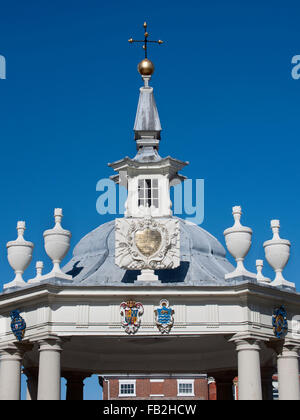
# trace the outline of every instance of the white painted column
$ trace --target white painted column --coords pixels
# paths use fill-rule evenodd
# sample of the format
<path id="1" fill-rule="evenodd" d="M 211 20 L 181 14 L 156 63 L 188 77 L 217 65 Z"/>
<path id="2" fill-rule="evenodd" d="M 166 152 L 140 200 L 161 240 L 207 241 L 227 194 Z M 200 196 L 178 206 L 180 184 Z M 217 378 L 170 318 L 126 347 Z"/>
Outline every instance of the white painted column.
<path id="1" fill-rule="evenodd" d="M 58 337 L 56 338 L 51 337 L 39 341 L 39 350 L 40 354 L 39 361 L 38 390 L 38 400 L 60 400 L 61 392 L 61 353 L 62 349 L 61 345 L 61 341 Z"/>
<path id="2" fill-rule="evenodd" d="M 278 382 L 279 396 L 279 400 L 300 400 L 299 368 L 298 360 L 299 354 L 299 343 L 296 344 L 290 341 L 287 341 L 282 345 L 278 347 L 277 355 Z"/>
<path id="3" fill-rule="evenodd" d="M 260 349 L 259 340 L 251 337 L 252 336 L 240 338 L 236 337 L 231 340 L 235 342 L 238 355 L 238 400 L 262 400 L 261 370 L 260 369 Z"/>
<path id="4" fill-rule="evenodd" d="M 20 348 L 13 344 L 11 344 L 0 349 L 0 400 L 20 400 L 21 382 L 21 365 L 22 361 L 23 353 Z"/>

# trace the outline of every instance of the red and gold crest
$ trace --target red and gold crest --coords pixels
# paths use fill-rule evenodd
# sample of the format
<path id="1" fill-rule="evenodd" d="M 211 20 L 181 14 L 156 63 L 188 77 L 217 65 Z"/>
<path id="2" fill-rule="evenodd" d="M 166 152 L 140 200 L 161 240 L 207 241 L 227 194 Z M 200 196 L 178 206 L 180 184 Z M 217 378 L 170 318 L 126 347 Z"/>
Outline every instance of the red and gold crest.
<path id="1" fill-rule="evenodd" d="M 139 302 L 136 302 L 132 300 L 130 300 L 126 302 L 122 302 L 120 305 L 120 313 L 122 320 L 122 325 L 125 329 L 125 332 L 129 334 L 135 334 L 137 331 L 140 325 L 141 321 L 141 316 L 143 315 L 144 311 L 143 305 Z"/>

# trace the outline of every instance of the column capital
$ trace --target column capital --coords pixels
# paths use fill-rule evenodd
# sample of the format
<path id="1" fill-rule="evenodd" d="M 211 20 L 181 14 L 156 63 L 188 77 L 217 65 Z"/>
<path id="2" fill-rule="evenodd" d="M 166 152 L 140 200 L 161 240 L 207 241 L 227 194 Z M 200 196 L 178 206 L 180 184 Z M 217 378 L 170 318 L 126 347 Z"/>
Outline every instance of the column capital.
<path id="1" fill-rule="evenodd" d="M 236 346 L 236 350 L 238 351 L 247 350 L 260 350 L 260 346 L 262 342 L 270 341 L 264 336 L 260 335 L 251 333 L 252 332 L 246 332 L 244 333 L 239 333 L 235 334 L 232 338 L 229 339 L 230 342 L 234 342 Z"/>
<path id="2" fill-rule="evenodd" d="M 0 356 L 1 360 L 16 360 L 21 361 L 23 358 L 24 353 L 30 349 L 31 349 L 31 346 L 26 345 L 19 343 L 8 343 L 0 346 Z"/>
<path id="3" fill-rule="evenodd" d="M 268 343 L 268 347 L 272 348 L 277 354 L 278 357 L 294 357 L 299 358 L 300 344 L 299 340 L 287 339 L 278 339 L 276 340 L 272 340 L 272 341 Z"/>
<path id="4" fill-rule="evenodd" d="M 62 348 L 63 340 L 59 337 L 51 334 L 38 338 L 37 342 L 39 346 L 39 352 L 48 351 L 52 351 L 61 352 Z"/>

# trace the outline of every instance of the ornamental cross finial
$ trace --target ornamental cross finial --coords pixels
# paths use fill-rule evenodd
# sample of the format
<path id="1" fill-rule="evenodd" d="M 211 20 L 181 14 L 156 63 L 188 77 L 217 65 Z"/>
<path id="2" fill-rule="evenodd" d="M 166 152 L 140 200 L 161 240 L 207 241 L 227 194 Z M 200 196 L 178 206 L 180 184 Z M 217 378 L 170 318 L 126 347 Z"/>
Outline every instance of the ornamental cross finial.
<path id="1" fill-rule="evenodd" d="M 147 49 L 148 43 L 152 43 L 161 44 L 164 42 L 162 40 L 154 41 L 148 39 L 149 34 L 147 31 L 147 24 L 148 23 L 144 22 L 144 40 L 135 40 L 132 38 L 131 38 L 127 41 L 130 43 L 136 43 L 134 42 L 140 43 L 144 43 L 143 48 L 145 52 L 145 59 L 147 59 Z"/>

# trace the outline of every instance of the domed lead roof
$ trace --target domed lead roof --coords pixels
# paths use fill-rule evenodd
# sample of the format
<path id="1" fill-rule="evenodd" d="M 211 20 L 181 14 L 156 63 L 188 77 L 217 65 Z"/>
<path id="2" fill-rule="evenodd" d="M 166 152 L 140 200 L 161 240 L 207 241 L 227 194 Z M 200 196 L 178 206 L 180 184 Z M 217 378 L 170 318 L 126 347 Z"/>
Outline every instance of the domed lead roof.
<path id="1" fill-rule="evenodd" d="M 175 283 L 179 285 L 221 285 L 228 284 L 224 279 L 225 273 L 231 272 L 234 268 L 225 257 L 226 252 L 218 240 L 206 231 L 198 226 L 179 218 L 180 224 L 180 256 L 181 262 L 179 267 L 172 270 L 156 270 L 155 272 L 158 276 L 160 281 L 155 283 L 157 285 L 169 283 Z M 74 284 L 79 285 L 117 285 L 134 283 L 140 273 L 140 271 L 122 269 L 115 264 L 115 221 L 111 221 L 100 226 L 81 239 L 74 249 L 73 253 L 73 257 L 68 264 L 64 267 L 63 271 L 73 276 Z"/>

